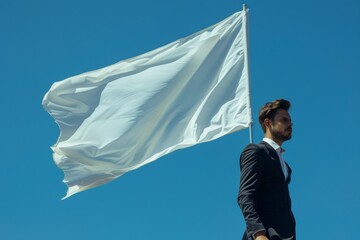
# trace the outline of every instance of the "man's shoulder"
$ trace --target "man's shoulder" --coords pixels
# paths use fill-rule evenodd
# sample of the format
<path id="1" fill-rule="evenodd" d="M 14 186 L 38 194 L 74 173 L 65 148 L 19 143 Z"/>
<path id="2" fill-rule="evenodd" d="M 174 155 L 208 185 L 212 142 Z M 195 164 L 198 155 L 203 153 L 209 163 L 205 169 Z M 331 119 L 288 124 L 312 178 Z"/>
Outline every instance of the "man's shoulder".
<path id="1" fill-rule="evenodd" d="M 266 159 L 267 153 L 265 145 L 262 143 L 257 144 L 251 143 L 253 144 L 249 144 L 245 147 L 240 156 L 240 164 L 243 168 L 244 165 L 250 164 L 250 165 L 256 162 L 258 163 L 263 162 L 264 159 Z"/>
<path id="2" fill-rule="evenodd" d="M 242 155 L 247 154 L 245 155 L 252 154 L 259 154 L 266 153 L 266 147 L 264 143 L 262 142 L 257 144 L 253 143 L 249 144 L 243 149 L 242 154 Z"/>
<path id="3" fill-rule="evenodd" d="M 244 149 L 244 151 L 247 150 L 264 150 L 265 148 L 265 143 L 263 142 L 261 142 L 257 144 L 255 143 L 248 144 Z"/>

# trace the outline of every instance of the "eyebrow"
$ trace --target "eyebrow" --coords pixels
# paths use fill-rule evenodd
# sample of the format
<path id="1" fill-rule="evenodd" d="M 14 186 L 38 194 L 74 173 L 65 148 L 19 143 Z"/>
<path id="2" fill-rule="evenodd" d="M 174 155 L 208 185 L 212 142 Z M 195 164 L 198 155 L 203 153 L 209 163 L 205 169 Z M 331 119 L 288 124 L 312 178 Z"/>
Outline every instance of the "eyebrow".
<path id="1" fill-rule="evenodd" d="M 291 117 L 283 116 L 282 118 L 283 120 L 287 120 L 292 121 Z"/>

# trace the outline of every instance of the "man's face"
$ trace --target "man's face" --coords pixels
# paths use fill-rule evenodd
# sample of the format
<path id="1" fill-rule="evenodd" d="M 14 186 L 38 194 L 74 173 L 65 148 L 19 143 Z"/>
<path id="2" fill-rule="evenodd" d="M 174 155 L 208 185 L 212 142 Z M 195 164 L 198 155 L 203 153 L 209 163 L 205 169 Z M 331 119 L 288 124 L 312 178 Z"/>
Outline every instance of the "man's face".
<path id="1" fill-rule="evenodd" d="M 274 140 L 277 140 L 283 142 L 292 138 L 292 123 L 291 118 L 288 112 L 288 111 L 281 109 L 277 110 L 277 111 L 273 121 L 270 120 L 270 123 L 269 130 Z"/>

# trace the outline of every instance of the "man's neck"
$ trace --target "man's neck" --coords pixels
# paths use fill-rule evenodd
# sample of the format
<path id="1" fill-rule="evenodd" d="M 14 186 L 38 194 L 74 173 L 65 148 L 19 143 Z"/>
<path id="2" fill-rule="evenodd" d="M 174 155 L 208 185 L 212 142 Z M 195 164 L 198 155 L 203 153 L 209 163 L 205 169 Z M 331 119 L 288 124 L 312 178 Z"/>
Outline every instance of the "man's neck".
<path id="1" fill-rule="evenodd" d="M 268 138 L 272 140 L 277 143 L 281 148 L 283 141 L 279 140 L 280 139 L 275 138 L 269 133 L 265 133 L 264 138 Z"/>

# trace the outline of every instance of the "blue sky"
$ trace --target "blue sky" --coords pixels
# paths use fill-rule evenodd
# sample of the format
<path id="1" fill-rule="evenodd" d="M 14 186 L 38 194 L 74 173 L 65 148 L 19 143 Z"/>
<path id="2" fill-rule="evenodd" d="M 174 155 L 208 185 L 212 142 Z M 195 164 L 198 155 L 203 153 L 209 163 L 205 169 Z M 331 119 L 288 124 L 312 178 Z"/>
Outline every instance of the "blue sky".
<path id="1" fill-rule="evenodd" d="M 57 125 L 41 106 L 42 98 L 53 82 L 88 71 L 97 69 L 156 48 L 214 24 L 241 9 L 244 2 L 231 0 L 135 1 L 37 1 L 20 1 L 0 0 L 0 27 L 1 111 L 1 162 L 0 239 L 7 240 L 35 239 L 40 240 L 74 239 L 78 240 L 113 239 L 138 240 L 147 239 L 165 240 L 203 239 L 212 240 L 241 238 L 245 225 L 236 201 L 239 182 L 239 154 L 249 141 L 247 130 L 231 134 L 215 141 L 175 152 L 103 186 L 76 195 L 64 201 L 59 200 L 65 195 L 66 187 L 62 182 L 63 175 L 53 162 L 50 146 L 54 144 L 59 134 Z M 357 152 L 359 133 L 358 123 L 360 99 L 359 94 L 360 44 L 360 3 L 356 0 L 332 1 L 253 1 L 249 0 L 250 16 L 250 53 L 252 97 L 254 120 L 262 103 L 278 98 L 287 98 L 293 103 L 291 113 L 294 123 L 293 139 L 285 144 L 287 161 L 293 169 L 291 192 L 299 239 L 352 239 L 360 223 L 360 189 L 359 185 L 360 159 Z M 254 141 L 261 141 L 262 131 L 255 121 Z"/>

